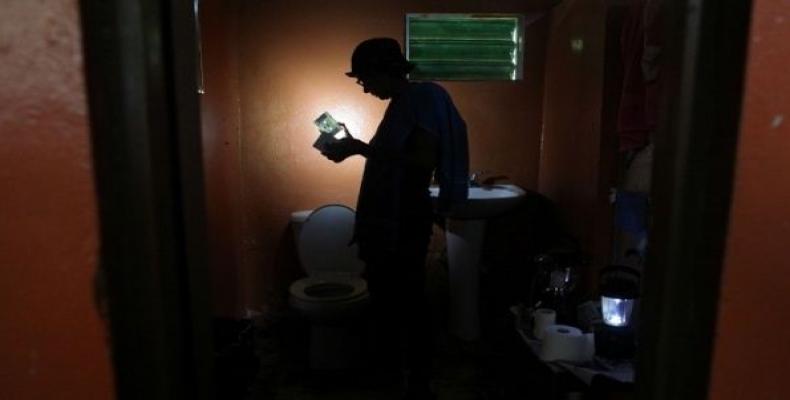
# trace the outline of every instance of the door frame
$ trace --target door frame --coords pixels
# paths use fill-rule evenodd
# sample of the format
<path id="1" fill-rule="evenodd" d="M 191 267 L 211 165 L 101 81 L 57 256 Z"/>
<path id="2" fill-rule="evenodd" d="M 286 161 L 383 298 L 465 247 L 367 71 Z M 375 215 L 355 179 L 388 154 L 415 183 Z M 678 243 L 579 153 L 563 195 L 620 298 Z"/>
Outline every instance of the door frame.
<path id="1" fill-rule="evenodd" d="M 192 1 L 126 0 L 81 0 L 80 6 L 94 171 L 98 201 L 101 237 L 98 287 L 104 287 L 99 300 L 108 304 L 109 326 L 117 399 L 213 399 L 212 353 L 207 278 L 205 214 L 199 108 L 197 85 L 195 18 Z"/>
<path id="2" fill-rule="evenodd" d="M 192 1 L 121 0 L 81 1 L 86 76 L 101 230 L 101 269 L 106 277 L 117 393 L 119 399 L 201 399 L 213 396 L 206 255 L 205 216 L 196 69 L 195 24 Z M 751 1 L 682 0 L 665 3 L 667 36 L 662 82 L 667 95 L 666 114 L 656 137 L 653 176 L 653 219 L 640 321 L 636 392 L 639 399 L 703 399 L 707 397 L 739 124 Z"/>
<path id="3" fill-rule="evenodd" d="M 736 150 L 739 131 L 751 7 L 751 1 L 684 0 L 675 2 L 664 1 L 666 42 L 665 57 L 661 71 L 666 101 L 664 108 L 667 112 L 656 135 L 652 193 L 652 226 L 645 273 L 638 338 L 639 346 L 636 367 L 637 398 L 641 400 L 688 399 L 707 399 L 715 336 L 722 268 L 725 251 Z"/>

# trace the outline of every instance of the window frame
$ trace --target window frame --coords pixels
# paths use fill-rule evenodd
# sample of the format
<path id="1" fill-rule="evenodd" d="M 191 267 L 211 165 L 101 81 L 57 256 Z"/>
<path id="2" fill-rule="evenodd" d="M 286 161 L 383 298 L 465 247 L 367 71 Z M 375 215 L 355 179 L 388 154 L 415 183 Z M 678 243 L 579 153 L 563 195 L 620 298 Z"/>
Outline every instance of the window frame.
<path id="1" fill-rule="evenodd" d="M 514 71 L 515 75 L 508 79 L 477 77 L 458 78 L 456 77 L 413 77 L 410 72 L 409 77 L 410 79 L 418 81 L 475 81 L 498 82 L 515 82 L 524 80 L 524 61 L 525 53 L 524 48 L 526 24 L 525 23 L 526 18 L 524 14 L 514 13 L 407 13 L 404 18 L 404 52 L 406 57 L 410 62 L 414 63 L 411 58 L 411 26 L 410 21 L 415 18 L 455 19 L 464 18 L 497 19 L 517 19 L 518 37 L 516 44 L 516 63 Z"/>

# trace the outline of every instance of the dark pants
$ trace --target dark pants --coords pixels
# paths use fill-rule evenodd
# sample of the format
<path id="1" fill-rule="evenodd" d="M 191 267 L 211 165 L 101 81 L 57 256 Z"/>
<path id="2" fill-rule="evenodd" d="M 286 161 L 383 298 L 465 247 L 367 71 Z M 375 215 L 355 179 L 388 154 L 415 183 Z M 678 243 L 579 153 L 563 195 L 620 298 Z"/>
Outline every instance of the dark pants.
<path id="1" fill-rule="evenodd" d="M 371 301 L 375 336 L 374 341 L 375 362 L 384 369 L 400 367 L 410 381 L 428 380 L 430 374 L 432 354 L 432 333 L 429 308 L 425 290 L 426 273 L 425 262 L 432 228 L 430 220 L 419 220 L 402 225 L 397 236 L 397 243 L 379 251 L 366 251 L 366 275 Z"/>

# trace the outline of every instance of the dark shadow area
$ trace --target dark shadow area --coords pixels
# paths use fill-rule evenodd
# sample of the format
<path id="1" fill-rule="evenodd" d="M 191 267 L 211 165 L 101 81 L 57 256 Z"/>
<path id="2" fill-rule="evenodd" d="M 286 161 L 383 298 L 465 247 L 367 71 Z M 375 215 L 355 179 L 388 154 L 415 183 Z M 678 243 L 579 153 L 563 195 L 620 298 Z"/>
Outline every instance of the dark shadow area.
<path id="1" fill-rule="evenodd" d="M 619 387 L 613 382 L 596 382 L 591 386 L 585 385 L 568 374 L 561 374 L 548 368 L 530 353 L 515 328 L 512 306 L 529 301 L 529 288 L 536 271 L 536 256 L 564 246 L 570 246 L 574 242 L 559 223 L 554 205 L 547 198 L 530 192 L 521 205 L 506 215 L 491 220 L 483 256 L 484 269 L 481 273 L 481 337 L 473 342 L 464 342 L 448 334 L 448 266 L 443 233 L 439 228 L 435 228 L 427 262 L 427 290 L 431 314 L 431 331 L 434 342 L 433 369 L 431 386 L 438 399 L 541 399 L 564 398 L 570 393 L 585 393 L 588 399 L 607 398 L 614 392 L 631 390 Z M 309 368 L 310 322 L 289 308 L 277 313 L 271 313 L 252 321 L 217 321 L 216 328 L 221 334 L 215 342 L 224 344 L 217 353 L 218 381 L 223 399 L 327 400 L 340 399 L 402 399 L 402 384 L 399 373 L 381 374 L 368 367 L 377 360 L 370 359 L 372 352 L 355 368 L 343 371 L 316 371 Z M 368 338 L 372 329 L 366 328 Z"/>

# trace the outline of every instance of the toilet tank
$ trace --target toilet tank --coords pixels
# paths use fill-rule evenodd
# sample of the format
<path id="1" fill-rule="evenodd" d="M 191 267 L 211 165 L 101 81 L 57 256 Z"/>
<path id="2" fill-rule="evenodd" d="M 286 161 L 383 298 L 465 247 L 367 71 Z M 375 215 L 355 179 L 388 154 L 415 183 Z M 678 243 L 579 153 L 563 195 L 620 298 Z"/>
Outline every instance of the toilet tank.
<path id="1" fill-rule="evenodd" d="M 303 210 L 291 213 L 290 224 L 291 222 L 291 228 L 294 235 L 294 243 L 298 244 L 302 226 L 309 216 L 314 210 Z"/>

